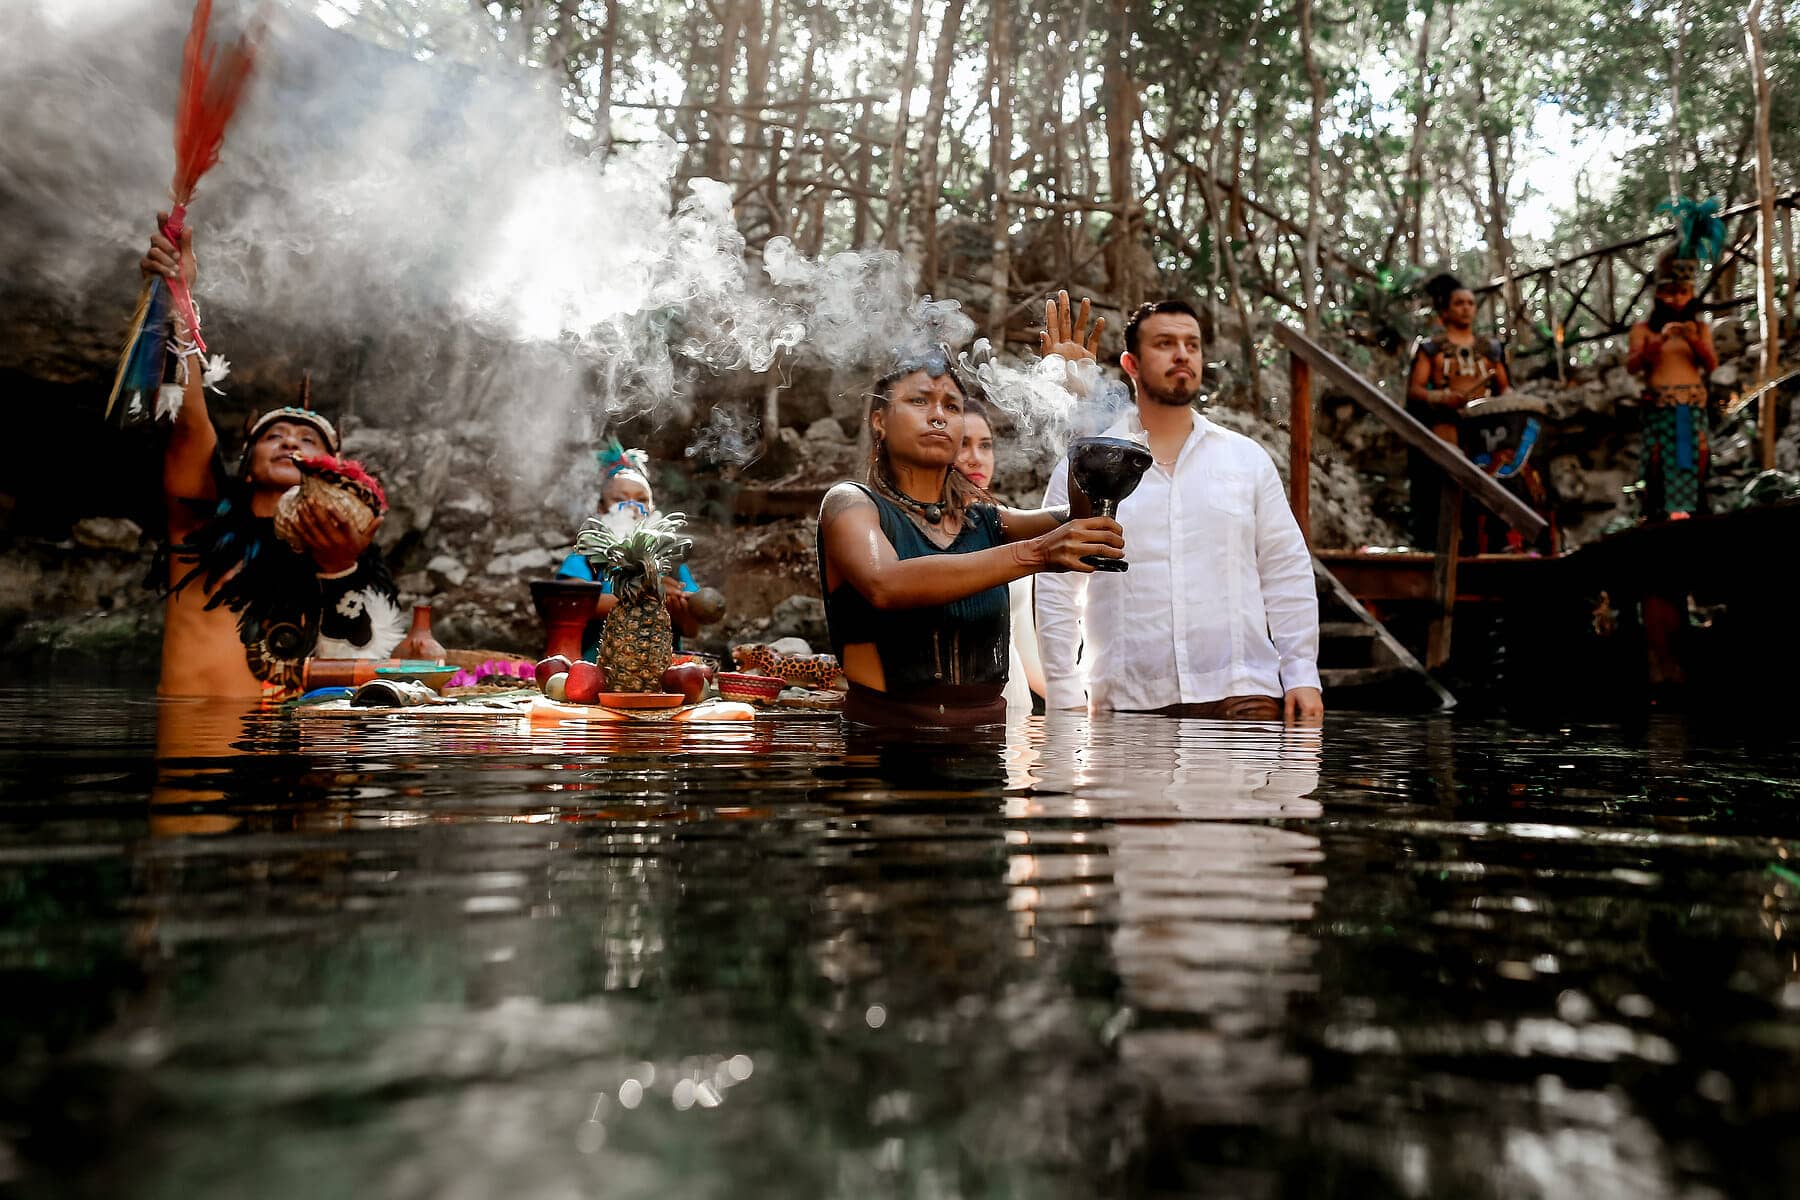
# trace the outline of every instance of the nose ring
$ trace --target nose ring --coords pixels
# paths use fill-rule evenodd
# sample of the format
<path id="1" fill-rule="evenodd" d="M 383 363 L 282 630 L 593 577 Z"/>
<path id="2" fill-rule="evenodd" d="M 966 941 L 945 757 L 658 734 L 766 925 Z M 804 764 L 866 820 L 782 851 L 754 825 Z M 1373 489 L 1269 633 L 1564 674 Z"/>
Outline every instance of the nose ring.
<path id="1" fill-rule="evenodd" d="M 944 428 L 947 424 L 946 420 L 933 418 L 929 423 L 932 428 Z"/>

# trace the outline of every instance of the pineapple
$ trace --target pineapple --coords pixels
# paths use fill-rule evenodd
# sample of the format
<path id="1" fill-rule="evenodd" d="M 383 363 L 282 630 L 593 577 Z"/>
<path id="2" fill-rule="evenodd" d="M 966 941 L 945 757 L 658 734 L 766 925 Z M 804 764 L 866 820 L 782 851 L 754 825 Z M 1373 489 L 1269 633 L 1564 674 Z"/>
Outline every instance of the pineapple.
<path id="1" fill-rule="evenodd" d="M 692 543 L 680 532 L 686 521 L 682 513 L 654 514 L 626 531 L 610 526 L 597 518 L 589 518 L 576 540 L 576 552 L 586 555 L 610 582 L 619 601 L 607 618 L 596 659 L 606 673 L 608 689 L 621 692 L 657 692 L 673 655 L 673 634 L 660 583 L 663 576 L 671 574 Z"/>

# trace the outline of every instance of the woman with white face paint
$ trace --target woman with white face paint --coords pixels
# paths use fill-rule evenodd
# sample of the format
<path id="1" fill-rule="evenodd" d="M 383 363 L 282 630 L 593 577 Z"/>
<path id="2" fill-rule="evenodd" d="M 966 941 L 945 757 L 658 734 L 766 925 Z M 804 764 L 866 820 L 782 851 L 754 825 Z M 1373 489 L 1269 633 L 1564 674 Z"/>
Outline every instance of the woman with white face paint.
<path id="1" fill-rule="evenodd" d="M 623 535 L 657 511 L 648 476 L 648 455 L 641 449 L 626 450 L 613 438 L 596 455 L 602 477 L 598 518 L 616 534 Z M 583 657 L 591 659 L 597 650 L 605 619 L 617 602 L 609 581 L 599 578 L 586 556 L 571 552 L 557 570 L 556 578 L 602 583 L 605 591 L 596 598 L 594 619 L 588 623 L 583 636 Z M 679 649 L 681 638 L 697 636 L 700 623 L 689 610 L 688 598 L 700 588 L 685 562 L 680 564 L 675 575 L 662 579 L 664 594 Z"/>

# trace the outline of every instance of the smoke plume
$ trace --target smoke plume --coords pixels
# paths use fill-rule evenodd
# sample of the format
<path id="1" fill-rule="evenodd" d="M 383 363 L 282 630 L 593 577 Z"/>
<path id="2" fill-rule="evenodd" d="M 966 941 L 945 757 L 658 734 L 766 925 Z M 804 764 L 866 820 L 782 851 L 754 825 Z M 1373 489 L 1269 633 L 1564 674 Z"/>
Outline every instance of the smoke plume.
<path id="1" fill-rule="evenodd" d="M 708 179 L 677 185 L 681 149 L 665 141 L 618 149 L 603 163 L 574 139 L 548 74 L 409 56 L 327 27 L 303 8 L 276 10 L 246 106 L 228 134 L 222 163 L 203 181 L 189 215 L 200 253 L 199 302 L 243 343 L 218 346 L 239 364 L 298 341 L 359 348 L 353 389 L 360 412 L 378 424 L 434 419 L 489 422 L 503 430 L 511 461 L 494 465 L 525 477 L 544 442 L 626 417 L 694 421 L 696 389 L 712 372 L 769 370 L 787 356 L 813 356 L 838 369 L 870 367 L 937 344 L 965 345 L 975 326 L 951 301 L 918 300 L 906 262 L 882 250 L 807 258 L 781 237 L 754 263 L 733 220 L 730 188 Z M 121 324 L 137 288 L 134 264 L 165 201 L 171 165 L 170 125 L 189 10 L 184 0 L 26 0 L 0 68 L 0 105 L 10 116 L 0 148 L 0 244 L 14 292 L 57 297 L 66 308 L 119 306 Z M 979 368 L 994 397 L 1033 435 L 1066 431 L 1076 414 L 1043 369 L 988 365 Z M 701 425 L 705 453 L 738 456 L 734 420 Z M 230 26 L 231 5 L 221 2 L 214 23 Z"/>

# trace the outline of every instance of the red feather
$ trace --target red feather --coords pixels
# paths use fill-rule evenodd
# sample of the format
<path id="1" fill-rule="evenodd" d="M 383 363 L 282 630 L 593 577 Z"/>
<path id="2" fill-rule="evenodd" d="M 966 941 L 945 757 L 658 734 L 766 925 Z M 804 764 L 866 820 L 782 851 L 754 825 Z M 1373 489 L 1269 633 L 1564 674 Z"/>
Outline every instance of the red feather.
<path id="1" fill-rule="evenodd" d="M 184 228 L 185 208 L 202 176 L 218 162 L 226 128 L 238 106 L 255 61 L 254 25 L 221 53 L 207 39 L 213 0 L 197 0 L 183 53 L 183 69 L 173 137 L 176 163 L 171 189 L 174 206 L 163 232 L 179 247 Z M 178 279 L 172 282 L 171 293 L 201 350 L 206 350 L 187 285 Z"/>
<path id="2" fill-rule="evenodd" d="M 303 457 L 295 455 L 294 462 L 304 474 L 314 476 L 326 482 L 347 486 L 353 491 L 360 491 L 366 499 L 372 499 L 372 506 L 378 515 L 388 510 L 384 491 L 378 480 L 368 472 L 360 461 L 339 458 L 323 454 Z"/>
<path id="3" fill-rule="evenodd" d="M 251 34 L 247 31 L 220 55 L 218 47 L 208 44 L 207 36 L 212 6 L 211 0 L 197 0 L 190 30 L 184 46 L 182 79 L 174 135 L 176 167 L 171 190 L 174 203 L 185 206 L 200 178 L 218 161 L 226 127 L 236 110 L 254 63 L 255 51 Z"/>

